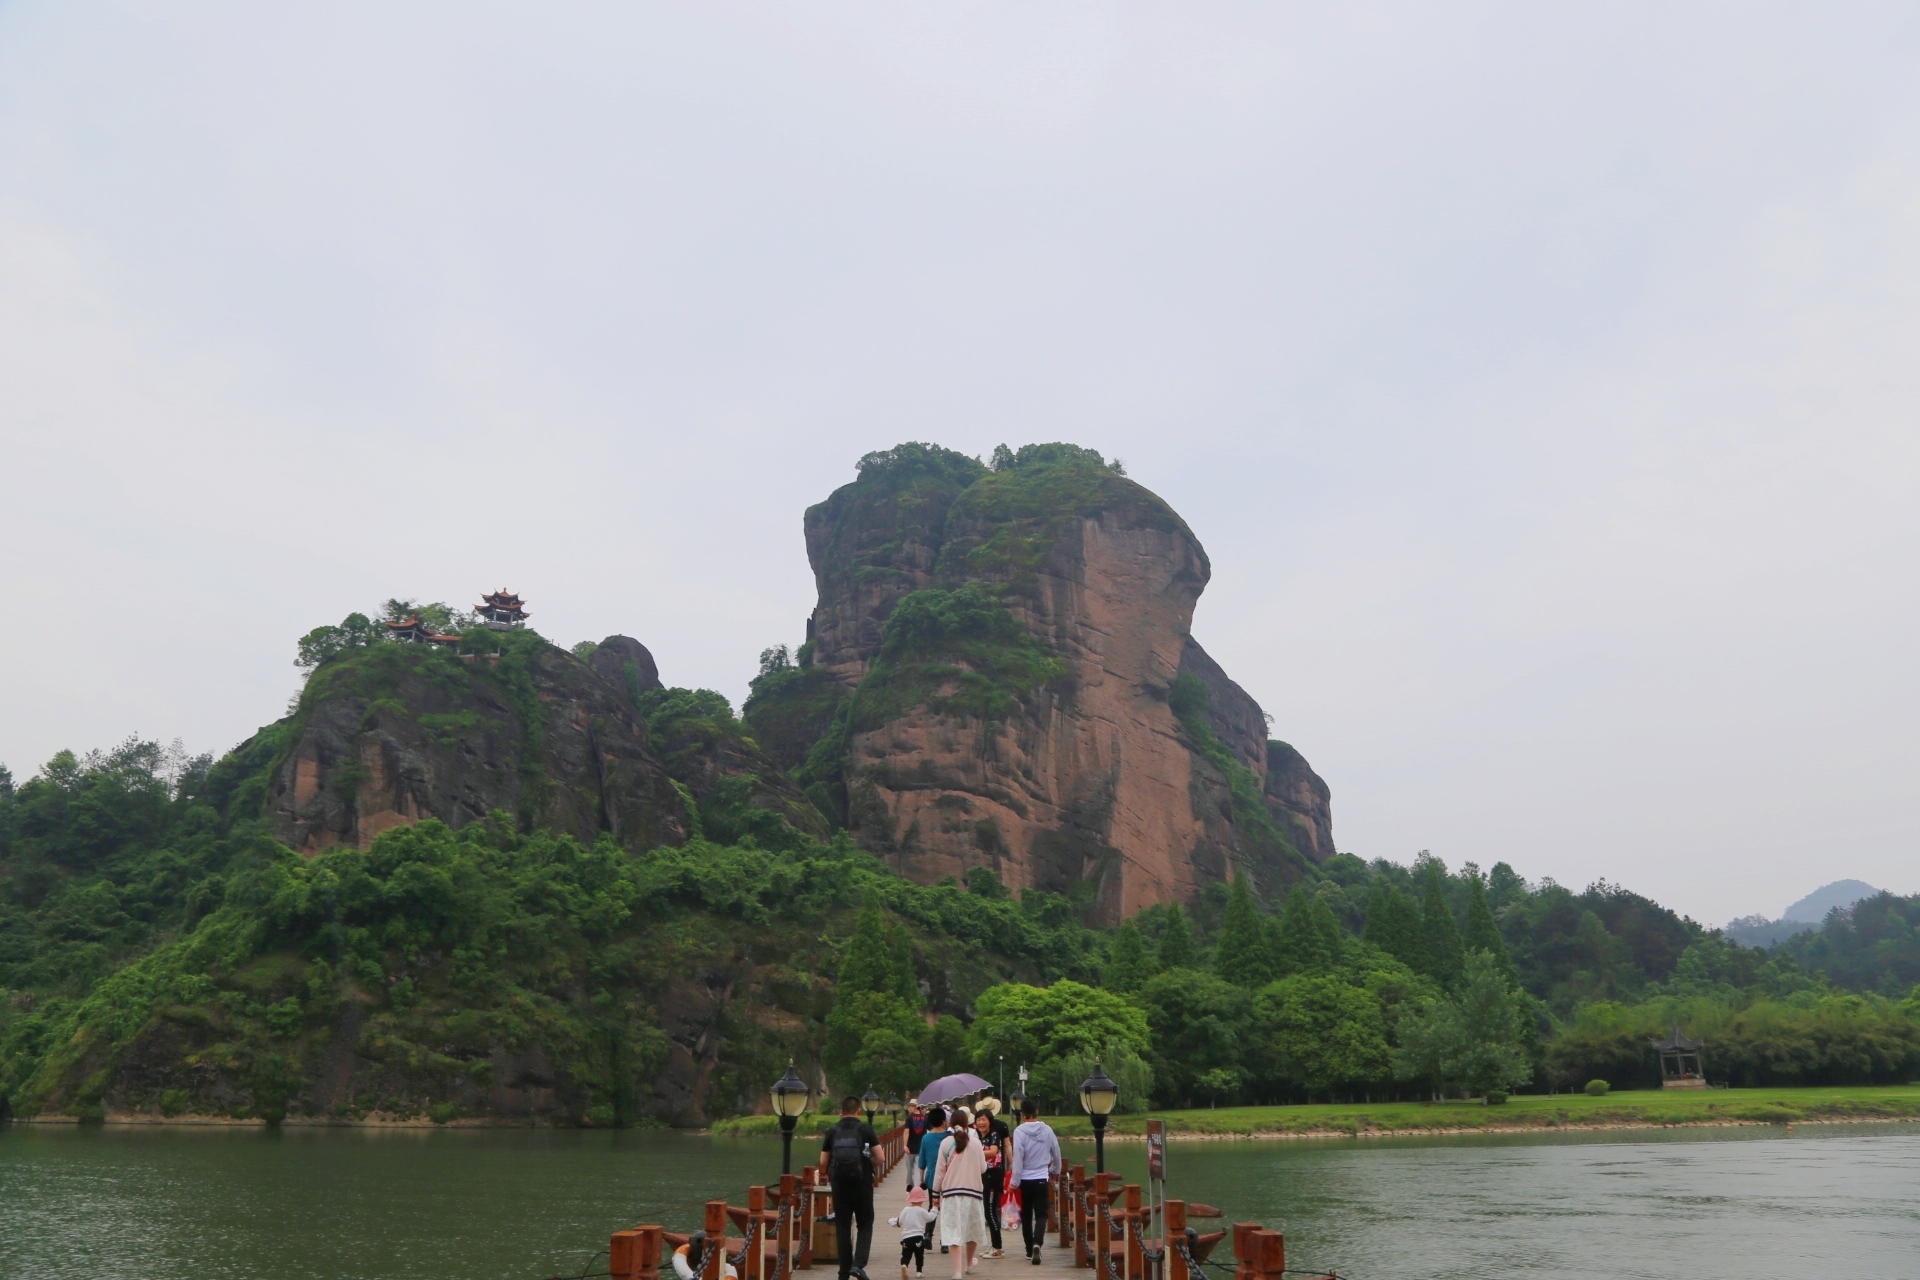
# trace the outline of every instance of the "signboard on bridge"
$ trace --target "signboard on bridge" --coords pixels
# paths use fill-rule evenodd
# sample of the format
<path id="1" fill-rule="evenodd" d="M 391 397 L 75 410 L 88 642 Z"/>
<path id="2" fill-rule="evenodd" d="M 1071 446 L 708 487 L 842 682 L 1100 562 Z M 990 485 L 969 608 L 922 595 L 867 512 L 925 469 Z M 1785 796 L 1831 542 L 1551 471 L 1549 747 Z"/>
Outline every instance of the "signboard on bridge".
<path id="1" fill-rule="evenodd" d="M 1165 1181 L 1166 1134 L 1164 1120 L 1150 1119 L 1145 1122 L 1148 1149 L 1149 1179 L 1157 1184 Z"/>

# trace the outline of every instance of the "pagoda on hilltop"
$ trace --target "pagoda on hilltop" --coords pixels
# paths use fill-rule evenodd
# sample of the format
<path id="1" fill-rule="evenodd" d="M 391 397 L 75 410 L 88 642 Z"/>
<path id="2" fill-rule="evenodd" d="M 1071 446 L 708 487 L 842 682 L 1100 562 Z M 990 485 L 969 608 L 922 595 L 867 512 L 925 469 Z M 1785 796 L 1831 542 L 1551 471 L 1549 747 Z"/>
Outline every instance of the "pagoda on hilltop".
<path id="1" fill-rule="evenodd" d="M 483 597 L 478 613 L 485 625 L 499 630 L 523 625 L 528 615 L 519 596 L 502 589 Z"/>
<path id="2" fill-rule="evenodd" d="M 421 622 L 416 615 L 402 620 L 385 622 L 390 639 L 398 641 L 417 642 L 446 645 L 459 643 L 460 636 L 438 634 Z"/>

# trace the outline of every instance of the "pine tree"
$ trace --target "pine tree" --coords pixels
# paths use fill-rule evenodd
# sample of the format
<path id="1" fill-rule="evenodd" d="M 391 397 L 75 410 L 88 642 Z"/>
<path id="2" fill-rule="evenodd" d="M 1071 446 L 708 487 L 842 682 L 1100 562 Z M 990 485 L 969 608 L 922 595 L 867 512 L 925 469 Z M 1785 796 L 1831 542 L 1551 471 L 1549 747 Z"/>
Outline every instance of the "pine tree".
<path id="1" fill-rule="evenodd" d="M 1304 884 L 1296 884 L 1290 895 L 1280 923 L 1280 967 L 1287 973 L 1323 974 L 1331 969 L 1338 955 L 1337 942 L 1330 945 L 1314 909 L 1315 900 Z"/>
<path id="2" fill-rule="evenodd" d="M 1400 940 L 1394 936 L 1395 915 L 1392 901 L 1393 889 L 1383 875 L 1374 880 L 1368 896 L 1361 936 L 1362 940 L 1392 955 L 1398 956 Z"/>
<path id="3" fill-rule="evenodd" d="M 1425 865 L 1422 886 L 1419 942 L 1423 964 L 1415 967 L 1444 984 L 1451 984 L 1461 973 L 1464 955 L 1460 933 L 1447 899 L 1443 864 L 1437 859 L 1428 859 Z"/>
<path id="4" fill-rule="evenodd" d="M 1369 899 L 1362 937 L 1417 972 L 1424 971 L 1424 950 L 1421 944 L 1419 913 L 1416 904 L 1396 886 L 1383 877 L 1375 880 Z"/>
<path id="5" fill-rule="evenodd" d="M 903 932 L 887 928 L 877 895 L 869 894 L 865 900 L 844 954 L 836 988 L 836 999 L 843 1002 L 856 994 L 879 992 L 896 995 L 917 1007 L 920 995 L 911 964 L 911 953 Z"/>
<path id="6" fill-rule="evenodd" d="M 1155 967 L 1134 920 L 1128 918 L 1117 930 L 1109 946 L 1107 963 L 1103 971 L 1102 984 L 1108 990 L 1123 994 L 1138 992 L 1154 974 Z"/>
<path id="7" fill-rule="evenodd" d="M 1197 956 L 1189 924 L 1179 903 L 1175 902 L 1169 906 L 1166 923 L 1162 931 L 1158 945 L 1159 967 L 1163 970 L 1179 968 L 1191 969 L 1196 966 Z"/>
<path id="8" fill-rule="evenodd" d="M 1331 906 L 1325 898 L 1316 893 L 1312 899 L 1312 919 L 1320 940 L 1320 947 L 1326 956 L 1329 969 L 1339 964 L 1346 949 L 1344 932 Z"/>
<path id="9" fill-rule="evenodd" d="M 1492 912 L 1483 881 L 1478 876 L 1469 878 L 1468 899 L 1463 944 L 1465 951 L 1483 951 L 1493 959 L 1497 967 L 1511 982 L 1516 976 L 1502 937 Z"/>
<path id="10" fill-rule="evenodd" d="M 1239 986 L 1252 988 L 1264 985 L 1275 976 L 1273 958 L 1269 952 L 1266 932 L 1243 872 L 1237 871 L 1231 889 L 1214 955 L 1214 971 L 1222 979 Z"/>

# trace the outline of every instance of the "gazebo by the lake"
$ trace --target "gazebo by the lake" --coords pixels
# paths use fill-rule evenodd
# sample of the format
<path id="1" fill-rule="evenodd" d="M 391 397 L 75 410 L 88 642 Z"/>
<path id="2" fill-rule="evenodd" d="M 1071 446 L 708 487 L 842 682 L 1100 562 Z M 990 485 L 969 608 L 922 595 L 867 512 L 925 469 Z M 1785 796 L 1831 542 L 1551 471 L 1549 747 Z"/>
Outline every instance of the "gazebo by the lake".
<path id="1" fill-rule="evenodd" d="M 1652 1041 L 1651 1046 L 1660 1056 L 1663 1089 L 1692 1089 L 1707 1088 L 1700 1052 L 1704 1044 L 1703 1040 L 1691 1039 L 1683 1035 L 1676 1020 L 1669 1039 Z"/>

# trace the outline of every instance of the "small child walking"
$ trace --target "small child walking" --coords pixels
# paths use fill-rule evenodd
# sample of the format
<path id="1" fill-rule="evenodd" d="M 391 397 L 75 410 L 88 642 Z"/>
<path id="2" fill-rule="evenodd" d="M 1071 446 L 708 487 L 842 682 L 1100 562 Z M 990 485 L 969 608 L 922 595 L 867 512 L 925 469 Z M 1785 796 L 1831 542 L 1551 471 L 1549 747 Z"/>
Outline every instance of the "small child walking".
<path id="1" fill-rule="evenodd" d="M 888 1219 L 890 1225 L 900 1226 L 902 1232 L 900 1267 L 901 1280 L 909 1280 L 908 1261 L 914 1262 L 914 1276 L 924 1276 L 925 1252 L 937 1215 L 927 1208 L 927 1193 L 922 1187 L 916 1186 L 909 1191 L 907 1205 L 897 1217 Z"/>

